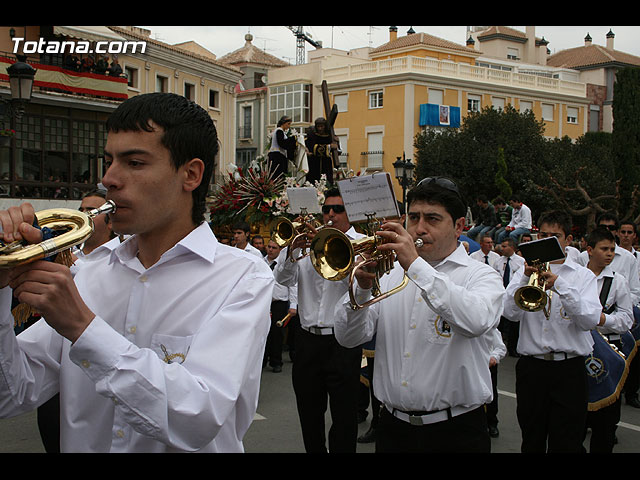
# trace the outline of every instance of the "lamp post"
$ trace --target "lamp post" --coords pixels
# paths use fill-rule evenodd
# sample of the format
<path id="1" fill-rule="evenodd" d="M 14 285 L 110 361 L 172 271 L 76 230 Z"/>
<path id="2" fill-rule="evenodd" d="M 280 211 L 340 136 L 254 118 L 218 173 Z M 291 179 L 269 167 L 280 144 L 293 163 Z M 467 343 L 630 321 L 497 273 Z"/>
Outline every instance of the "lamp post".
<path id="1" fill-rule="evenodd" d="M 7 72 L 9 75 L 9 79 L 11 94 L 11 100 L 1 100 L 8 105 L 9 116 L 15 118 L 21 118 L 25 110 L 25 106 L 31 99 L 34 78 L 36 71 L 33 67 L 20 59 L 8 67 Z"/>
<path id="2" fill-rule="evenodd" d="M 413 181 L 413 171 L 415 166 L 410 159 L 406 160 L 404 152 L 402 158 L 397 156 L 397 160 L 393 164 L 395 171 L 395 176 L 399 183 L 402 188 L 402 203 L 406 213 L 406 191 L 411 185 Z"/>

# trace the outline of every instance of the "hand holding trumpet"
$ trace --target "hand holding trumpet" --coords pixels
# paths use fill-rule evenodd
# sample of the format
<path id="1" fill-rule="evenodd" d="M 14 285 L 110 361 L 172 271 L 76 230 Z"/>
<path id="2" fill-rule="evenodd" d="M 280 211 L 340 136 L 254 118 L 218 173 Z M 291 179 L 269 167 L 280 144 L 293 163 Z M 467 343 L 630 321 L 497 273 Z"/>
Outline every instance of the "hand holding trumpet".
<path id="1" fill-rule="evenodd" d="M 417 249 L 421 247 L 423 243 L 422 239 L 418 239 L 414 241 L 413 237 L 406 231 L 402 225 L 396 222 L 388 221 L 381 225 L 381 229 L 375 233 L 385 241 L 376 248 L 381 251 L 394 251 L 397 259 L 401 266 L 406 271 L 419 255 Z M 372 288 L 377 274 L 360 268 L 356 273 L 356 277 L 361 288 L 366 289 Z M 367 253 L 362 253 L 363 259 L 368 257 Z"/>
<path id="2" fill-rule="evenodd" d="M 43 315 L 48 323 L 59 333 L 73 342 L 78 338 L 95 316 L 86 305 L 79 294 L 69 268 L 64 265 L 43 260 L 38 260 L 8 269 L 0 269 L 0 289 L 9 286 L 13 289 L 13 295 L 22 303 L 28 304 Z M 38 244 L 42 239 L 42 231 L 32 226 L 35 215 L 33 207 L 26 202 L 18 207 L 11 207 L 5 211 L 0 211 L 0 221 L 4 243 L 23 240 L 30 244 Z"/>

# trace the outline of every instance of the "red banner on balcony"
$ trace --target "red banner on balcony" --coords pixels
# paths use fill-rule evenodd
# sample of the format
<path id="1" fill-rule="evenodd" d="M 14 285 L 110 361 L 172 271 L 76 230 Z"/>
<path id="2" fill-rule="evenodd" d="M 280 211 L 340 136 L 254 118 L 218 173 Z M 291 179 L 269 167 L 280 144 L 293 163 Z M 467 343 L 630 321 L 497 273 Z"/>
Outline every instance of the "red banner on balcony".
<path id="1" fill-rule="evenodd" d="M 127 86 L 127 79 L 123 77 L 113 77 L 100 74 L 85 72 L 75 72 L 55 66 L 31 63 L 37 70 L 34 80 L 34 86 L 53 89 L 74 94 L 81 94 L 98 97 L 104 97 L 112 99 L 123 100 L 128 99 Z M 5 69 L 16 61 L 0 55 L 0 80 L 8 82 L 9 77 Z"/>

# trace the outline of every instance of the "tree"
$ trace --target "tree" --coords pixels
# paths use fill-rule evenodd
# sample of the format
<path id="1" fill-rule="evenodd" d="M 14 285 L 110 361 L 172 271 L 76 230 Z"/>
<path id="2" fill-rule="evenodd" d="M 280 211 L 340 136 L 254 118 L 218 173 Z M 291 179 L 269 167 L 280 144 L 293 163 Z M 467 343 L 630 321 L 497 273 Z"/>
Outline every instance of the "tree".
<path id="1" fill-rule="evenodd" d="M 619 70 L 616 74 L 616 80 L 614 84 L 613 106 L 613 136 L 612 150 L 620 180 L 620 195 L 623 200 L 621 207 L 625 214 L 630 216 L 628 209 L 633 203 L 633 192 L 640 181 L 640 68 L 634 67 L 627 67 Z"/>

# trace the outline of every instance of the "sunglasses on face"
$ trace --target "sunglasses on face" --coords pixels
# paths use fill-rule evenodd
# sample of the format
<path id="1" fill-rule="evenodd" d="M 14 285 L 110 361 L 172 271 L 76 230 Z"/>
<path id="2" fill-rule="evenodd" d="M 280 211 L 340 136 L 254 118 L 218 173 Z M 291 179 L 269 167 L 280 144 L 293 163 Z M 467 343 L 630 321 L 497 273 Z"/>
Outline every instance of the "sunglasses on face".
<path id="1" fill-rule="evenodd" d="M 322 208 L 322 213 L 325 214 L 329 214 L 332 209 L 333 209 L 334 213 L 339 214 L 345 212 L 345 208 L 344 205 L 338 205 L 323 205 Z"/>
<path id="2" fill-rule="evenodd" d="M 606 228 L 611 231 L 613 231 L 617 230 L 617 227 L 614 225 L 608 225 L 600 224 L 599 227 L 602 228 Z"/>

